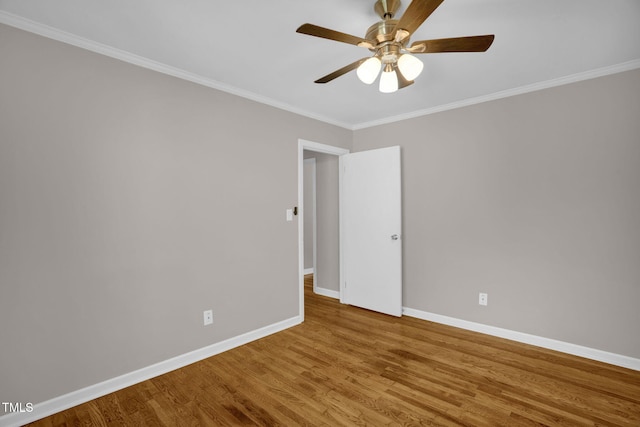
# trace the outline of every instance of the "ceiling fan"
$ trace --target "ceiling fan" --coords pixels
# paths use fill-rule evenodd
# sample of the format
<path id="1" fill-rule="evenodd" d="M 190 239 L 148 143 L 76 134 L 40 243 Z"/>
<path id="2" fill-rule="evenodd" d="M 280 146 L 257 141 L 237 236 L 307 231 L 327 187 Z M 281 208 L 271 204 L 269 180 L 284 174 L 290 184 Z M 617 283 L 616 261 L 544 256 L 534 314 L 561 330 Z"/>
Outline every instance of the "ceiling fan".
<path id="1" fill-rule="evenodd" d="M 400 0 L 377 0 L 374 9 L 382 20 L 372 25 L 363 38 L 307 23 L 299 27 L 296 32 L 346 43 L 369 49 L 374 54 L 370 57 L 360 59 L 315 81 L 315 83 L 327 83 L 355 69 L 360 80 L 369 85 L 375 81 L 382 70 L 379 86 L 381 92 L 390 93 L 413 84 L 416 77 L 422 72 L 423 63 L 412 54 L 451 52 L 485 52 L 493 43 L 494 35 L 485 35 L 416 41 L 407 47 L 410 37 L 444 0 L 413 0 L 399 20 L 393 19 L 395 13 L 400 6 Z"/>

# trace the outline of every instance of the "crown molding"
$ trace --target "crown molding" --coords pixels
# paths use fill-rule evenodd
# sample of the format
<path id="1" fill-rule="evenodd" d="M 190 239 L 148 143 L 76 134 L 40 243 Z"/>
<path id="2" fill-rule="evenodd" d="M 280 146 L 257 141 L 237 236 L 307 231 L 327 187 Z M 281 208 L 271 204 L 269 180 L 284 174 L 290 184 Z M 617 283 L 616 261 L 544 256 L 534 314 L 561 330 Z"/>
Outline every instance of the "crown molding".
<path id="1" fill-rule="evenodd" d="M 196 74 L 149 59 L 123 50 L 111 47 L 4 11 L 0 11 L 0 23 L 4 24 L 48 38 L 158 72 L 247 99 L 299 115 L 349 130 L 354 131 L 442 112 L 550 88 L 640 68 L 640 58 L 626 62 L 519 87 L 424 109 L 371 121 L 353 124 L 340 121 L 304 110 L 297 107 Z"/>
<path id="2" fill-rule="evenodd" d="M 640 59 L 630 61 L 626 62 L 566 76 L 519 87 L 459 101 L 382 119 L 357 124 L 351 127 L 351 130 L 358 130 L 424 116 L 441 112 L 460 108 L 491 101 L 537 91 L 596 78 L 640 68 Z"/>
<path id="3" fill-rule="evenodd" d="M 352 126 L 348 124 L 298 108 L 294 106 L 248 91 L 193 73 L 119 49 L 66 32 L 19 16 L 5 11 L 0 11 L 0 23 L 42 36 L 57 41 L 129 63 L 144 68 L 234 95 L 286 111 L 350 130 Z"/>

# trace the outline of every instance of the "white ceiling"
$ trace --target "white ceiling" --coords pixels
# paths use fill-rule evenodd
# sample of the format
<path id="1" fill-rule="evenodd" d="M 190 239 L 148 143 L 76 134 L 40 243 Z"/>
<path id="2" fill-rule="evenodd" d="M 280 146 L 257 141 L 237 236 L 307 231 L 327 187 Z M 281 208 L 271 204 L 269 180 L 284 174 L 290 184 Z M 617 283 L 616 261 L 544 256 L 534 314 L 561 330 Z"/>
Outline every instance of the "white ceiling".
<path id="1" fill-rule="evenodd" d="M 352 129 L 364 127 L 536 89 L 640 67 L 640 0 L 446 0 L 412 36 L 413 40 L 487 34 L 496 34 L 495 42 L 487 53 L 452 53 L 421 55 L 426 69 L 412 86 L 391 94 L 378 93 L 377 84 L 366 86 L 352 72 L 324 85 L 314 84 L 314 80 L 370 54 L 368 50 L 343 43 L 297 34 L 296 27 L 307 22 L 362 37 L 369 26 L 379 19 L 373 10 L 374 0 L 247 0 L 243 1 L 191 0 L 0 0 L 0 22 L 11 25 L 292 111 Z M 398 13 L 398 18 L 409 4 L 406 0 Z"/>

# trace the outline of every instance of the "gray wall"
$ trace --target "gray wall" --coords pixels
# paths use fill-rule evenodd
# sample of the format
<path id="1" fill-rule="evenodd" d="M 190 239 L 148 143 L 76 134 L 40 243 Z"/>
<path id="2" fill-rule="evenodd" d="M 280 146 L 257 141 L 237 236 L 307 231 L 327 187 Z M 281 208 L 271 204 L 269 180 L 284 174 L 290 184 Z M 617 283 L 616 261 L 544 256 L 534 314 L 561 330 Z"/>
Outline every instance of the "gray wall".
<path id="1" fill-rule="evenodd" d="M 545 337 L 638 358 L 640 353 L 640 227 L 640 70 L 636 70 L 355 132 L 353 148 L 358 151 L 398 144 L 403 148 L 404 305 L 415 309 Z M 489 293 L 489 306 L 478 306 L 478 292 Z"/>
<path id="2" fill-rule="evenodd" d="M 2 401 L 40 402 L 294 316 L 298 315 L 297 224 L 285 221 L 285 210 L 297 204 L 297 138 L 349 148 L 352 132 L 7 27 L 0 24 L 0 324 L 0 394 Z M 202 311 L 213 308 L 214 326 L 202 326 Z"/>

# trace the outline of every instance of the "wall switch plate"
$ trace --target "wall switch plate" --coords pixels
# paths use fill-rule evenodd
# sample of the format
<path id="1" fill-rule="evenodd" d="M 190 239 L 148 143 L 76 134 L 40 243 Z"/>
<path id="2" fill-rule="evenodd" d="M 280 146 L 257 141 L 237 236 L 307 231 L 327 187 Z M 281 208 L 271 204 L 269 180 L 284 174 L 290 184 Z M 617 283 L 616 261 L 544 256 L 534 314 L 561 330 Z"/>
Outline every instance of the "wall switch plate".
<path id="1" fill-rule="evenodd" d="M 293 221 L 293 209 L 287 209 L 286 212 L 286 220 L 289 221 Z"/>
<path id="2" fill-rule="evenodd" d="M 488 294 L 486 293 L 479 293 L 479 305 L 487 306 L 488 304 Z"/>
<path id="3" fill-rule="evenodd" d="M 213 323 L 213 315 L 212 310 L 207 310 L 203 312 L 204 322 L 204 326 L 209 325 Z"/>

